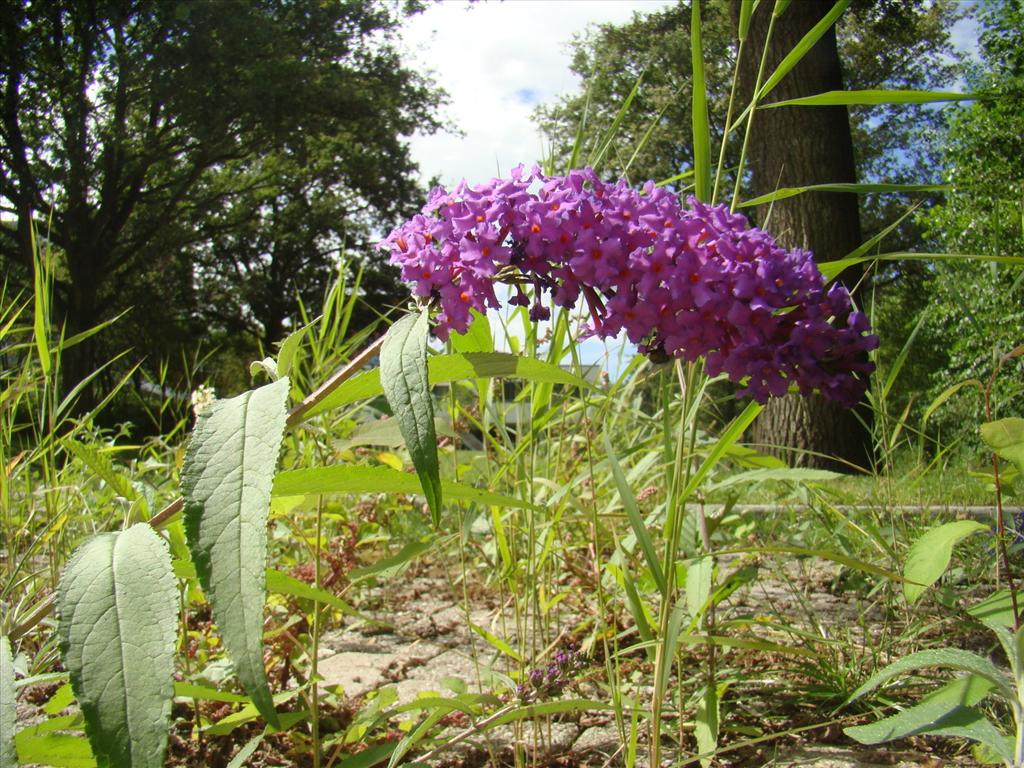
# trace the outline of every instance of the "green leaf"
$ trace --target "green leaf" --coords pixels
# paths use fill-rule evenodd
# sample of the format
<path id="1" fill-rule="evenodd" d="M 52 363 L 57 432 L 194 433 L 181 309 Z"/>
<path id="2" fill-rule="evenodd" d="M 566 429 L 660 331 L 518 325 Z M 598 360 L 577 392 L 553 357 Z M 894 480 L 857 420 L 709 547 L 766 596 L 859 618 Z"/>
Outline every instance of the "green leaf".
<path id="1" fill-rule="evenodd" d="M 275 569 L 266 569 L 266 584 L 268 591 L 314 601 L 327 605 L 345 614 L 362 618 L 361 614 L 343 600 L 325 590 L 306 583 Z"/>
<path id="2" fill-rule="evenodd" d="M 531 720 L 550 715 L 575 712 L 598 711 L 612 711 L 615 707 L 606 701 L 583 699 L 563 699 L 559 700 L 527 705 L 515 709 L 488 722 L 488 728 L 494 728 L 512 722 L 520 720 Z"/>
<path id="3" fill-rule="evenodd" d="M 755 5 L 755 0 L 741 0 L 738 27 L 738 40 L 742 42 L 746 39 L 748 33 L 753 10 Z"/>
<path id="4" fill-rule="evenodd" d="M 692 84 L 692 128 L 694 155 L 695 183 L 695 194 L 698 199 L 710 203 L 711 191 L 710 139 L 707 103 L 707 89 L 705 76 L 701 30 L 700 0 L 692 0 L 691 9 L 691 52 L 693 77 Z"/>
<path id="5" fill-rule="evenodd" d="M 265 734 L 261 732 L 252 737 L 236 754 L 225 768 L 242 768 L 247 764 L 246 762 L 261 744 Z"/>
<path id="6" fill-rule="evenodd" d="M 335 441 L 335 448 L 344 449 L 367 445 L 394 447 L 401 446 L 404 442 L 397 420 L 393 418 L 383 418 L 378 420 L 359 425 L 348 437 Z M 437 417 L 435 421 L 435 430 L 437 434 L 454 437 L 455 433 L 444 419 Z"/>
<path id="7" fill-rule="evenodd" d="M 1015 617 L 1012 597 L 1008 589 L 1002 589 L 966 609 L 967 612 L 983 623 L 990 626 L 1013 627 Z"/>
<path id="8" fill-rule="evenodd" d="M 175 682 L 174 687 L 174 698 L 184 698 L 201 700 L 216 701 L 224 703 L 251 703 L 251 699 L 247 696 L 219 690 L 211 687 L 181 682 Z"/>
<path id="9" fill-rule="evenodd" d="M 52 277 L 47 257 L 40 249 L 35 233 L 35 228 L 31 226 L 31 231 L 33 266 L 34 312 L 33 334 L 42 371 L 45 376 L 49 376 L 52 366 L 52 358 L 49 346 L 50 300 L 51 285 Z"/>
<path id="10" fill-rule="evenodd" d="M 336 493 L 389 493 L 416 494 L 421 492 L 421 486 L 415 475 L 382 466 L 337 465 L 280 472 L 274 479 L 273 497 L 281 497 Z M 539 509 L 527 501 L 450 481 L 442 481 L 441 485 L 445 497 L 451 500 L 473 502 L 489 505 Z"/>
<path id="11" fill-rule="evenodd" d="M 809 192 L 828 192 L 862 194 L 893 192 L 908 192 L 947 191 L 953 189 L 952 185 L 944 184 L 902 184 L 880 183 L 832 183 L 795 187 L 788 187 L 780 188 L 770 193 L 739 203 L 737 207 L 752 207 L 789 198 Z"/>
<path id="12" fill-rule="evenodd" d="M 265 719 L 276 728 L 278 721 L 263 668 L 263 634 L 267 545 L 267 522 L 271 489 L 285 424 L 289 381 L 283 379 L 227 400 L 218 400 L 203 412 L 187 448 L 182 474 L 185 530 L 193 562 L 238 677 Z"/>
<path id="13" fill-rule="evenodd" d="M 62 734 L 47 734 L 39 736 L 23 737 L 20 733 L 15 737 L 19 764 L 39 764 L 61 768 L 95 768 L 97 761 L 93 756 L 89 743 L 85 738 Z M 4 763 L 5 768 L 8 764 Z"/>
<path id="14" fill-rule="evenodd" d="M 682 500 L 687 499 L 700 485 L 717 463 L 740 437 L 765 406 L 751 401 L 740 414 L 736 416 L 727 428 L 722 434 L 698 469 L 690 479 L 682 494 Z"/>
<path id="15" fill-rule="evenodd" d="M 442 496 L 434 421 L 434 408 L 428 376 L 426 346 L 428 330 L 428 317 L 426 311 L 415 315 L 407 315 L 394 324 L 387 333 L 381 350 L 380 375 L 385 395 L 397 420 L 414 465 L 435 526 L 440 522 Z"/>
<path id="16" fill-rule="evenodd" d="M 874 89 L 876 90 L 845 90 L 831 91 L 815 95 L 759 105 L 762 109 L 786 106 L 845 106 L 895 104 L 917 104 L 954 101 L 973 100 L 977 98 L 976 94 L 935 91 Z"/>
<path id="17" fill-rule="evenodd" d="M 1016 694 L 1010 685 L 1006 674 L 987 659 L 976 654 L 964 650 L 948 648 L 920 651 L 901 658 L 874 674 L 847 699 L 846 704 L 859 699 L 890 680 L 907 673 L 921 669 L 935 667 L 956 669 L 983 677 L 991 683 L 1008 702 L 1016 701 Z"/>
<path id="18" fill-rule="evenodd" d="M 431 356 L 428 360 L 428 375 L 431 386 L 465 379 L 502 377 L 519 378 L 540 383 L 550 383 L 587 388 L 593 387 L 590 383 L 550 363 L 535 359 L 506 353 L 487 353 L 482 352 Z M 340 386 L 316 406 L 309 410 L 305 416 L 311 417 L 341 406 L 383 395 L 380 369 L 373 369 L 354 377 Z"/>
<path id="19" fill-rule="evenodd" d="M 980 522 L 971 520 L 958 520 L 928 530 L 915 541 L 908 552 L 904 568 L 904 594 L 908 602 L 913 603 L 917 601 L 930 585 L 939 579 L 949 565 L 953 547 L 965 538 L 975 533 L 988 530 L 988 526 Z"/>
<path id="20" fill-rule="evenodd" d="M 204 733 L 215 736 L 225 736 L 241 725 L 255 720 L 263 714 L 252 704 L 247 704 L 238 711 L 227 715 L 208 727 L 204 729 Z M 279 727 L 267 726 L 272 730 L 285 730 L 308 718 L 308 710 L 295 712 L 278 713 Z M 292 699 L 297 695 L 297 691 L 293 690 L 279 693 L 273 696 L 273 704 L 282 704 Z"/>
<path id="21" fill-rule="evenodd" d="M 690 562 L 687 567 L 686 576 L 686 598 L 687 612 L 692 619 L 698 617 L 703 610 L 711 594 L 714 560 L 710 557 L 702 557 Z"/>
<path id="22" fill-rule="evenodd" d="M 166 544 L 148 524 L 140 523 L 123 532 L 98 535 L 82 544 L 72 556 L 61 579 L 57 601 L 61 655 L 86 722 L 86 730 L 98 765 L 119 768 L 163 765 L 171 711 L 177 620 L 177 591 Z"/>
<path id="23" fill-rule="evenodd" d="M 779 468 L 766 468 L 734 473 L 719 482 L 709 484 L 706 488 L 706 492 L 716 491 L 739 484 L 770 481 L 805 482 L 816 482 L 832 480 L 843 476 L 836 472 L 806 468 L 795 468 L 781 467 Z"/>
<path id="24" fill-rule="evenodd" d="M 502 653 L 518 662 L 524 662 L 522 655 L 512 648 L 509 644 L 486 629 L 472 622 L 469 622 L 470 629 L 481 637 L 491 645 Z"/>
<path id="25" fill-rule="evenodd" d="M 828 262 L 818 263 L 819 271 L 829 280 L 833 279 L 848 268 L 859 264 L 876 260 L 885 261 L 918 260 L 931 261 L 977 261 L 999 263 L 1019 266 L 1024 265 L 1024 257 L 1001 255 L 979 254 L 963 254 L 908 252 L 893 252 L 889 253 L 848 257 Z"/>
<path id="26" fill-rule="evenodd" d="M 493 353 L 494 349 L 493 338 L 488 317 L 474 309 L 470 309 L 472 320 L 465 334 L 454 333 L 449 336 L 453 349 L 458 353 Z"/>
<path id="27" fill-rule="evenodd" d="M 652 539 L 637 505 L 636 500 L 614 453 L 610 440 L 605 434 L 604 439 L 605 448 L 612 474 L 630 524 L 642 551 L 648 567 L 662 595 L 666 595 L 667 591 L 666 580 Z"/>
<path id="28" fill-rule="evenodd" d="M 350 582 L 355 583 L 380 574 L 395 573 L 415 558 L 430 550 L 435 545 L 435 539 L 431 538 L 407 543 L 395 556 L 383 558 L 370 566 L 352 569 L 348 575 Z"/>
<path id="29" fill-rule="evenodd" d="M 803 58 L 838 19 L 852 0 L 838 0 L 833 7 L 790 51 L 783 59 L 758 92 L 757 101 L 761 101 Z"/>
<path id="30" fill-rule="evenodd" d="M 710 756 L 717 749 L 719 729 L 719 697 L 716 685 L 712 684 L 705 687 L 704 693 L 698 705 L 695 726 L 695 734 L 699 753 L 706 756 L 700 758 L 701 765 L 706 768 L 712 764 Z"/>
<path id="31" fill-rule="evenodd" d="M 289 376 L 297 353 L 306 334 L 313 325 L 320 321 L 319 317 L 289 334 L 280 344 L 276 364 L 277 377 Z"/>
<path id="32" fill-rule="evenodd" d="M 14 766 L 17 762 L 14 741 L 17 717 L 16 708 L 16 699 L 14 685 L 15 674 L 12 651 L 9 639 L 5 636 L 0 636 L 0 766 Z"/>
<path id="33" fill-rule="evenodd" d="M 914 706 L 871 724 L 845 728 L 843 733 L 862 744 L 873 745 L 917 735 L 940 735 L 967 738 L 981 743 L 992 749 L 1011 765 L 1013 761 L 1012 743 L 973 706 L 982 700 L 992 688 L 989 681 L 972 674 L 953 681 L 927 696 Z"/>
<path id="34" fill-rule="evenodd" d="M 1024 474 L 1024 418 L 1010 417 L 982 424 L 980 429 L 982 438 L 992 451 L 1002 458 L 1015 464 L 1020 471 Z"/>

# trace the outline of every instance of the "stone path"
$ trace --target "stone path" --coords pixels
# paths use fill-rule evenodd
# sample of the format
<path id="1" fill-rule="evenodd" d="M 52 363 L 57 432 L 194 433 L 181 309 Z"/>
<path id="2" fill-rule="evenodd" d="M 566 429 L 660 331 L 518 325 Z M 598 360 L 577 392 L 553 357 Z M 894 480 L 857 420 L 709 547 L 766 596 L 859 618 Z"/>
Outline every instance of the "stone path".
<path id="1" fill-rule="evenodd" d="M 391 626 L 366 625 L 329 632 L 323 637 L 319 670 L 324 686 L 341 686 L 346 696 L 358 699 L 383 686 L 394 686 L 400 703 L 407 703 L 424 693 L 451 697 L 454 679 L 463 681 L 470 693 L 491 693 L 502 687 L 492 676 L 487 665 L 499 662 L 500 654 L 469 628 L 465 611 L 450 595 L 445 580 L 419 578 L 406 583 L 400 594 L 391 596 L 389 608 L 374 614 Z M 433 765 L 457 765 L 465 768 L 492 764 L 493 759 L 507 761 L 517 743 L 530 752 L 538 749 L 550 759 L 539 765 L 614 766 L 622 765 L 621 739 L 608 712 L 576 715 L 572 721 L 537 724 L 524 722 L 516 733 L 510 725 L 493 729 L 443 753 Z M 928 755 L 843 746 L 768 742 L 754 762 L 737 762 L 726 757 L 719 765 L 818 766 L 822 768 L 866 768 L 941 764 L 928 762 Z M 780 607 L 794 604 L 785 587 L 759 578 L 751 589 L 735 598 L 737 605 L 754 605 L 770 598 Z M 501 637 L 497 606 L 472 608 L 468 620 Z M 844 623 L 856 608 L 829 594 L 819 595 L 826 613 Z M 595 688 L 586 694 L 601 700 L 603 695 Z M 970 765 L 974 764 L 944 761 L 943 765 Z"/>

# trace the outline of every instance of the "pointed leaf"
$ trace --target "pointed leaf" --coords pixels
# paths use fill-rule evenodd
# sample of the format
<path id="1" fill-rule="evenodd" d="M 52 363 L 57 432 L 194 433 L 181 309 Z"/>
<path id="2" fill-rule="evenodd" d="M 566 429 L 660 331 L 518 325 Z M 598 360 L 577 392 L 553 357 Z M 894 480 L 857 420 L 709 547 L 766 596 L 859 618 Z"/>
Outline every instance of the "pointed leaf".
<path id="1" fill-rule="evenodd" d="M 707 685 L 697 709 L 695 728 L 695 733 L 699 753 L 704 756 L 700 759 L 702 767 L 707 768 L 712 764 L 710 755 L 717 749 L 719 729 L 719 698 L 716 684 Z"/>
<path id="2" fill-rule="evenodd" d="M 381 466 L 338 465 L 280 472 L 274 479 L 273 497 L 301 496 L 328 493 L 392 493 L 413 494 L 422 493 L 421 485 L 415 475 Z M 450 481 L 442 481 L 441 485 L 444 495 L 451 500 L 466 501 L 506 507 L 539 508 L 527 501 Z"/>
<path id="3" fill-rule="evenodd" d="M 711 594 L 714 560 L 710 557 L 703 557 L 689 562 L 686 573 L 686 601 L 687 611 L 692 620 L 696 618 L 702 613 Z"/>
<path id="4" fill-rule="evenodd" d="M 123 532 L 98 535 L 78 548 L 67 565 L 59 586 L 58 603 L 61 653 L 86 723 L 86 730 L 98 765 L 120 767 L 163 766 L 171 709 L 177 617 L 177 591 L 166 544 L 147 523 L 140 523 Z"/>
<path id="5" fill-rule="evenodd" d="M 17 762 L 14 744 L 14 737 L 16 725 L 16 702 L 14 684 L 15 673 L 10 642 L 6 636 L 0 636 L 0 766 L 14 766 Z"/>
<path id="6" fill-rule="evenodd" d="M 860 194 L 903 192 L 947 191 L 953 189 L 952 185 L 944 184 L 905 184 L 883 183 L 829 183 L 795 187 L 784 187 L 752 199 L 738 203 L 738 207 L 751 207 L 786 199 L 809 192 L 830 192 Z"/>
<path id="7" fill-rule="evenodd" d="M 918 735 L 939 735 L 966 738 L 985 744 L 1010 764 L 1014 761 L 1011 741 L 973 707 L 984 698 L 992 687 L 990 682 L 973 674 L 953 681 L 927 696 L 914 706 L 871 724 L 846 728 L 843 733 L 860 743 L 872 745 Z"/>
<path id="8" fill-rule="evenodd" d="M 636 499 L 620 466 L 615 455 L 610 441 L 606 435 L 604 439 L 605 447 L 614 480 L 632 529 L 642 551 L 648 567 L 662 595 L 666 595 L 667 591 L 666 580 L 652 539 L 637 505 Z"/>
<path id="9" fill-rule="evenodd" d="M 406 315 L 389 329 L 381 351 L 380 376 L 385 395 L 397 420 L 414 465 L 435 525 L 440 523 L 442 492 L 439 471 L 436 434 L 434 428 L 434 408 L 428 376 L 426 346 L 428 327 L 427 312 L 416 315 Z"/>
<path id="10" fill-rule="evenodd" d="M 692 84 L 692 130 L 694 154 L 695 184 L 695 194 L 698 199 L 705 202 L 710 202 L 711 194 L 710 139 L 707 103 L 707 91 L 705 77 L 701 28 L 700 0 L 692 0 L 691 11 L 691 52 L 693 79 Z"/>
<path id="11" fill-rule="evenodd" d="M 431 385 L 466 379 L 500 377 L 519 378 L 540 383 L 551 383 L 588 388 L 593 387 L 587 381 L 564 370 L 559 366 L 539 360 L 507 353 L 474 352 L 460 354 L 431 356 L 428 360 L 428 377 Z M 373 369 L 354 377 L 340 386 L 322 401 L 308 411 L 306 416 L 311 417 L 341 406 L 383 395 L 380 369 Z"/>
<path id="12" fill-rule="evenodd" d="M 289 389 L 288 378 L 283 379 L 227 400 L 217 400 L 202 415 L 187 449 L 182 475 L 182 489 L 185 500 L 184 521 L 188 543 L 200 582 L 211 604 L 213 615 L 239 678 L 264 718 L 276 728 L 278 724 L 263 666 L 263 634 L 267 545 L 267 521 L 271 489 L 285 424 L 285 406 Z"/>
<path id="13" fill-rule="evenodd" d="M 1024 418 L 1010 417 L 987 423 L 981 425 L 981 434 L 982 438 L 992 451 L 1002 458 L 1015 464 L 1022 473 L 1024 473 Z"/>
<path id="14" fill-rule="evenodd" d="M 1010 686 L 1007 674 L 989 660 L 971 652 L 958 649 L 948 648 L 920 651 L 901 658 L 874 674 L 847 699 L 847 704 L 862 697 L 894 678 L 923 668 L 940 667 L 961 670 L 982 677 L 991 682 L 1001 695 L 1011 702 L 1016 700 L 1016 694 Z"/>
<path id="15" fill-rule="evenodd" d="M 452 346 L 457 353 L 494 353 L 494 343 L 489 321 L 486 315 L 475 310 L 471 310 L 472 320 L 465 334 L 452 333 L 450 339 Z"/>
<path id="16" fill-rule="evenodd" d="M 47 734 L 36 736 L 23 735 L 22 731 L 15 738 L 20 764 L 39 764 L 61 768 L 95 768 L 97 761 L 93 756 L 88 741 L 83 737 L 61 734 Z M 9 764 L 4 763 L 4 768 Z"/>
<path id="17" fill-rule="evenodd" d="M 978 98 L 975 94 L 935 91 L 874 89 L 876 90 L 837 90 L 814 95 L 761 105 L 761 109 L 788 106 L 843 106 L 901 104 L 916 104 L 953 101 L 972 100 Z"/>
<path id="18" fill-rule="evenodd" d="M 758 92 L 757 101 L 763 99 L 803 58 L 838 19 L 849 5 L 852 0 L 838 0 L 833 7 L 790 51 L 783 59 Z"/>
<path id="19" fill-rule="evenodd" d="M 908 602 L 913 603 L 917 601 L 930 585 L 939 579 L 948 566 L 951 558 L 953 546 L 965 538 L 975 533 L 988 530 L 988 526 L 980 522 L 971 520 L 960 520 L 944 524 L 927 531 L 918 538 L 909 550 L 904 569 L 904 593 Z"/>

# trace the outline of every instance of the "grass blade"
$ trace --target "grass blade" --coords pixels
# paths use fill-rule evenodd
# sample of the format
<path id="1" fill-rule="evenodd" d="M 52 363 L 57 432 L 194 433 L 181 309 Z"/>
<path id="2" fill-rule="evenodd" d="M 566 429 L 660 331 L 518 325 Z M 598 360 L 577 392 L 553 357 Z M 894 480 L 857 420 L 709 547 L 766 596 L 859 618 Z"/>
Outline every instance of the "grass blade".
<path id="1" fill-rule="evenodd" d="M 692 126 L 694 153 L 695 185 L 696 197 L 701 201 L 710 202 L 711 196 L 710 137 L 707 103 L 707 92 L 704 65 L 701 29 L 700 0 L 693 0 L 691 8 L 691 47 L 693 76 L 692 91 Z"/>
<path id="2" fill-rule="evenodd" d="M 761 101 L 796 66 L 826 32 L 832 27 L 849 5 L 852 0 L 838 0 L 830 11 L 817 23 L 783 59 L 758 92 L 756 101 Z"/>
<path id="3" fill-rule="evenodd" d="M 766 109 L 787 106 L 849 106 L 899 104 L 919 104 L 939 102 L 974 100 L 978 98 L 977 94 L 931 91 L 907 90 L 890 90 L 878 89 L 874 90 L 831 91 L 820 94 L 760 105 L 759 108 Z"/>

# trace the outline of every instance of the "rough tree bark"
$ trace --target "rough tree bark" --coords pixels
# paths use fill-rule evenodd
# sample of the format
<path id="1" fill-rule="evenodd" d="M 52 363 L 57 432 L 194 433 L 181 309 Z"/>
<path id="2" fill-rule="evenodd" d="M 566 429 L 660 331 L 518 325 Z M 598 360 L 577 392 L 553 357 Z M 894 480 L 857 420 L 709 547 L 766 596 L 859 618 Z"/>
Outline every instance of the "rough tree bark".
<path id="1" fill-rule="evenodd" d="M 750 192 L 755 196 L 769 193 L 780 187 L 856 181 L 852 140 L 847 107 L 785 107 L 756 111 L 748 151 L 748 167 L 751 173 Z M 853 465 L 865 466 L 870 454 L 870 431 L 864 424 L 868 409 L 846 410 L 818 396 L 807 398 L 792 395 L 771 401 L 754 424 L 752 438 L 766 451 L 785 458 L 791 465 L 847 470 Z M 755 218 L 773 233 L 782 245 L 812 250 L 819 262 L 843 257 L 861 243 L 858 202 L 853 194 L 807 193 L 758 208 Z M 844 88 L 834 28 L 827 32 L 792 71 L 772 90 L 765 102 L 780 101 Z M 768 43 L 766 76 L 774 71 L 781 60 L 833 6 L 832 0 L 796 0 L 776 22 Z M 753 16 L 739 71 L 742 103 L 747 103 L 752 93 L 774 4 L 763 2 Z M 851 288 L 859 275 L 845 274 L 844 281 Z M 734 25 L 738 22 L 739 3 L 733 0 Z"/>

